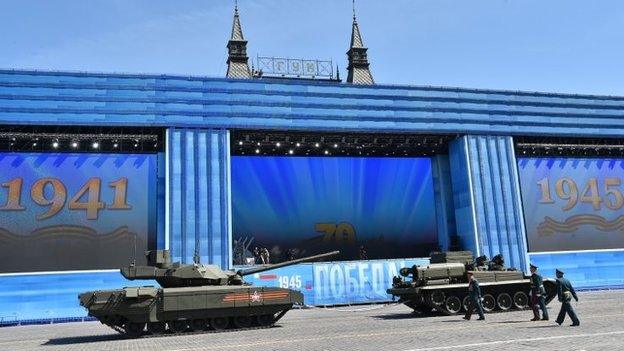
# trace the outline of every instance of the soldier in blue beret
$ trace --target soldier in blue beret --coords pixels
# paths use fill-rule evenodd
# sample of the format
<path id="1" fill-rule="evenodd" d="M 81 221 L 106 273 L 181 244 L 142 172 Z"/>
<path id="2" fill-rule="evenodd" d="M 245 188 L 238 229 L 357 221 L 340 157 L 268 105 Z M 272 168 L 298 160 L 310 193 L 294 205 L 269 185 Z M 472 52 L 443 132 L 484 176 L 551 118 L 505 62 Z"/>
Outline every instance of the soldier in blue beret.
<path id="1" fill-rule="evenodd" d="M 561 325 L 565 319 L 566 313 L 569 315 L 572 320 L 571 326 L 579 326 L 580 322 L 572 306 L 571 301 L 573 297 L 578 303 L 578 298 L 574 289 L 571 284 L 569 280 L 563 277 L 564 272 L 556 268 L 556 273 L 557 279 L 556 283 L 557 289 L 558 299 L 562 304 L 560 311 L 556 320 L 557 324 Z"/>
<path id="2" fill-rule="evenodd" d="M 545 302 L 545 298 L 546 292 L 543 283 L 543 279 L 541 275 L 537 273 L 538 268 L 535 264 L 530 264 L 530 268 L 531 276 L 530 280 L 531 282 L 531 291 L 530 289 L 531 297 L 531 306 L 533 311 L 534 317 L 531 321 L 540 321 L 540 314 L 539 312 L 541 308 L 542 314 L 542 320 L 549 320 L 549 317 Z"/>

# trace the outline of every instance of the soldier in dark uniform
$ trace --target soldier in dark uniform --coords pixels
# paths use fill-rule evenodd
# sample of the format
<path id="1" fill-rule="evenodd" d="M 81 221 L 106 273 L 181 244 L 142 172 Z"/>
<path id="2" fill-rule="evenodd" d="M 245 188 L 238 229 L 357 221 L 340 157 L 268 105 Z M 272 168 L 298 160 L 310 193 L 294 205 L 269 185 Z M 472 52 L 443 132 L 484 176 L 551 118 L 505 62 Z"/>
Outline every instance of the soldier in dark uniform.
<path id="1" fill-rule="evenodd" d="M 495 256 L 494 256 L 488 266 L 488 270 L 493 271 L 503 271 L 505 270 L 504 265 L 504 259 L 502 255 L 503 254 L 499 254 Z"/>
<path id="2" fill-rule="evenodd" d="M 558 299 L 562 304 L 559 314 L 556 320 L 557 324 L 561 325 L 565 318 L 566 312 L 572 320 L 571 326 L 579 326 L 580 322 L 572 306 L 571 301 L 573 297 L 578 303 L 578 298 L 574 289 L 571 284 L 569 280 L 563 277 L 564 272 L 558 269 L 556 270 L 557 280 L 556 282 Z"/>
<path id="3" fill-rule="evenodd" d="M 465 316 L 463 318 L 470 321 L 473 311 L 476 309 L 479 315 L 478 320 L 485 320 L 483 308 L 481 300 L 481 293 L 479 284 L 477 280 L 473 276 L 472 272 L 467 272 L 469 281 L 468 292 L 469 300 Z"/>
<path id="4" fill-rule="evenodd" d="M 549 317 L 545 302 L 545 289 L 543 285 L 543 280 L 542 276 L 537 273 L 538 268 L 535 264 L 530 264 L 531 278 L 530 277 L 531 284 L 531 304 L 534 316 L 533 321 L 540 321 L 540 315 L 539 311 L 541 308 L 542 314 L 542 320 L 549 320 Z"/>

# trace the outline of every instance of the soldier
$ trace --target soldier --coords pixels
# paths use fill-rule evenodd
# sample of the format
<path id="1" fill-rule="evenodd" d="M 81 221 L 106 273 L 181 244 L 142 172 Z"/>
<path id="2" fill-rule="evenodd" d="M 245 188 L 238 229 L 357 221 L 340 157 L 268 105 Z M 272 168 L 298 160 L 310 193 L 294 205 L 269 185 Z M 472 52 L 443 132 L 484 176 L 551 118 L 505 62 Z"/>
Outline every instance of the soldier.
<path id="1" fill-rule="evenodd" d="M 252 253 L 254 257 L 254 264 L 257 264 L 262 263 L 261 260 L 260 254 L 260 250 L 257 246 L 253 249 Z"/>
<path id="2" fill-rule="evenodd" d="M 562 324 L 565 318 L 566 312 L 572 320 L 572 324 L 569 326 L 579 326 L 580 322 L 572 306 L 571 301 L 573 297 L 578 303 L 578 298 L 574 289 L 571 284 L 569 280 L 563 277 L 564 274 L 562 270 L 556 269 L 557 283 L 556 282 L 558 299 L 562 304 L 560 311 L 556 320 L 556 323 L 560 325 Z"/>
<path id="3" fill-rule="evenodd" d="M 262 263 L 263 264 L 269 264 L 270 262 L 270 255 L 268 249 L 265 247 L 260 250 L 260 255 Z"/>
<path id="4" fill-rule="evenodd" d="M 534 317 L 531 321 L 540 321 L 540 315 L 539 311 L 541 308 L 542 314 L 542 320 L 549 321 L 549 317 L 545 302 L 545 289 L 543 285 L 543 280 L 542 276 L 537 273 L 538 266 L 530 264 L 531 279 L 530 277 L 531 284 L 531 306 L 533 311 Z"/>
<path id="5" fill-rule="evenodd" d="M 505 270 L 504 265 L 504 259 L 502 255 L 503 254 L 499 254 L 495 256 L 494 256 L 488 266 L 488 270 L 493 271 L 503 271 Z"/>
<path id="6" fill-rule="evenodd" d="M 483 308 L 481 300 L 481 293 L 479 284 L 477 280 L 473 276 L 472 272 L 468 271 L 467 274 L 469 281 L 468 292 L 469 300 L 465 316 L 463 318 L 466 320 L 470 320 L 474 309 L 477 309 L 479 316 L 478 320 L 485 320 Z"/>
<path id="7" fill-rule="evenodd" d="M 359 249 L 359 251 L 358 256 L 360 260 L 368 260 L 368 256 L 367 251 L 364 245 L 361 245 Z"/>

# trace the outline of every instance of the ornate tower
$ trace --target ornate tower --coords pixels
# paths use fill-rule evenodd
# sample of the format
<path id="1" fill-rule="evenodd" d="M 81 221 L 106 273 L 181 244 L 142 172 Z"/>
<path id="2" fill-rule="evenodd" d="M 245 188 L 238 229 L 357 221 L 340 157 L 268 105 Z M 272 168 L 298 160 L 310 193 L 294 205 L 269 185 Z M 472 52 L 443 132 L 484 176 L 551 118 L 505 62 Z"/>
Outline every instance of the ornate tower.
<path id="1" fill-rule="evenodd" d="M 235 6 L 234 16 L 231 37 L 227 44 L 228 52 L 228 58 L 227 62 L 228 66 L 227 70 L 226 77 L 231 78 L 251 78 L 251 72 L 248 65 L 248 59 L 246 49 L 247 41 L 244 39 L 240 22 L 237 4 Z"/>
<path id="2" fill-rule="evenodd" d="M 367 48 L 364 47 L 355 14 L 355 10 L 354 9 L 350 48 L 347 53 L 349 63 L 347 68 L 348 72 L 347 81 L 348 83 L 368 85 L 375 84 L 369 68 L 369 63 L 367 57 Z"/>

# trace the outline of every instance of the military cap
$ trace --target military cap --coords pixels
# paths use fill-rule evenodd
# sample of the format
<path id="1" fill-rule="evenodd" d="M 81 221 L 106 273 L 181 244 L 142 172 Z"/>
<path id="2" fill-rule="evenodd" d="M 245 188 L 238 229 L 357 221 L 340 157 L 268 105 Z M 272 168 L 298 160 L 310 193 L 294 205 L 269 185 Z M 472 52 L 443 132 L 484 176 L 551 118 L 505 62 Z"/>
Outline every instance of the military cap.
<path id="1" fill-rule="evenodd" d="M 558 274 L 562 274 L 563 276 L 564 272 L 562 270 L 558 269 L 556 269 L 556 273 Z"/>
<path id="2" fill-rule="evenodd" d="M 538 265 L 537 267 L 536 265 L 531 263 L 530 266 L 531 268 L 538 269 Z"/>

